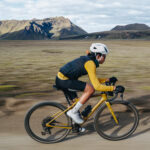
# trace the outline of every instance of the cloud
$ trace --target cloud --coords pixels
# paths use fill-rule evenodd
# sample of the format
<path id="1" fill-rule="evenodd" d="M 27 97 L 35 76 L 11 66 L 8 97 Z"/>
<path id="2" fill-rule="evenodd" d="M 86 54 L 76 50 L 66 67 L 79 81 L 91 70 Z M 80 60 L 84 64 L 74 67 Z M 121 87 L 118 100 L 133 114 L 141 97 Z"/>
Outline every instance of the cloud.
<path id="1" fill-rule="evenodd" d="M 128 13 L 130 15 L 140 15 L 144 13 L 144 12 L 136 10 L 129 10 Z"/>
<path id="2" fill-rule="evenodd" d="M 4 2 L 11 3 L 24 3 L 29 0 L 4 0 Z"/>
<path id="3" fill-rule="evenodd" d="M 119 7 L 124 6 L 119 2 L 116 2 L 112 3 L 112 6 Z"/>
<path id="4" fill-rule="evenodd" d="M 150 1 L 148 0 L 136 1 L 138 0 L 93 0 L 78 0 L 80 1 L 74 0 L 76 1 L 68 0 L 1 0 L 0 3 L 0 17 L 2 20 L 13 19 L 30 19 L 37 18 L 41 19 L 51 17 L 60 16 L 64 16 L 68 18 L 74 23 L 89 32 L 95 32 L 112 29 L 115 25 L 118 25 L 139 22 L 139 23 L 143 23 L 150 24 L 149 17 L 150 19 Z"/>

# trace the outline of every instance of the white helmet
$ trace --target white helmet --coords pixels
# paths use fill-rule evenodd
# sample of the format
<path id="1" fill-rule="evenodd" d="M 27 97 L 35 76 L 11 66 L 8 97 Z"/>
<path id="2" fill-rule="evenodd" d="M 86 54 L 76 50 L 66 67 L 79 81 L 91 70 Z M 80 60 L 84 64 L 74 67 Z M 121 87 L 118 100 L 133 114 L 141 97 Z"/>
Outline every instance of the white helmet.
<path id="1" fill-rule="evenodd" d="M 90 51 L 94 53 L 99 53 L 107 55 L 109 52 L 109 51 L 106 45 L 105 45 L 101 43 L 93 43 L 90 48 Z"/>

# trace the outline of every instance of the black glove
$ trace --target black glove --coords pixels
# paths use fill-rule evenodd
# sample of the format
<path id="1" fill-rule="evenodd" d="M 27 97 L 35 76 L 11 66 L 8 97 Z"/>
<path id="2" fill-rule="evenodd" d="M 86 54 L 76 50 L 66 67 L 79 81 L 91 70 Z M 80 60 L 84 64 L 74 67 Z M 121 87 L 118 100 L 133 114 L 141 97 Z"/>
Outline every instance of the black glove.
<path id="1" fill-rule="evenodd" d="M 109 82 L 113 84 L 114 86 L 115 84 L 118 80 L 116 77 L 111 77 L 110 79 L 109 77 Z"/>
<path id="2" fill-rule="evenodd" d="M 117 87 L 116 85 L 115 93 L 123 93 L 125 89 L 123 86 L 118 85 Z"/>

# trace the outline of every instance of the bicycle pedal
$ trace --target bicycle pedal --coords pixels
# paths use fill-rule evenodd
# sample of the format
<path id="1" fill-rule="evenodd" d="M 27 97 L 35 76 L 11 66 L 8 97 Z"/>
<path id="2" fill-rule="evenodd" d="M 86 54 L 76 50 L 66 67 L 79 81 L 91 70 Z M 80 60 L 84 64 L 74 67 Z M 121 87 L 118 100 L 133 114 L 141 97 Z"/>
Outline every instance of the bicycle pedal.
<path id="1" fill-rule="evenodd" d="M 86 129 L 84 128 L 81 128 L 77 129 L 72 129 L 72 133 L 84 133 Z"/>
<path id="2" fill-rule="evenodd" d="M 81 127 L 80 125 L 75 123 L 74 125 L 73 123 L 72 133 L 81 133 L 85 132 L 85 128 Z"/>

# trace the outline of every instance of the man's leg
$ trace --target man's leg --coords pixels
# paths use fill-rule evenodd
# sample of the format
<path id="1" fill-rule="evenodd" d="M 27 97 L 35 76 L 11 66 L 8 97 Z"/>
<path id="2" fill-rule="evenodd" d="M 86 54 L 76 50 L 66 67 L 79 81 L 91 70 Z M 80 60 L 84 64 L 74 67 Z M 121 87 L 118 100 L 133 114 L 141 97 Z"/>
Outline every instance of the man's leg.
<path id="1" fill-rule="evenodd" d="M 84 91 L 82 95 L 79 100 L 79 101 L 81 104 L 85 104 L 86 102 L 95 91 L 92 85 L 87 83 Z"/>
<path id="2" fill-rule="evenodd" d="M 81 118 L 79 113 L 78 113 L 80 108 L 84 105 L 83 104 L 87 103 L 86 102 L 95 91 L 92 85 L 91 85 L 87 83 L 86 82 L 86 86 L 82 95 L 79 99 L 79 102 L 75 105 L 73 109 L 72 109 L 67 112 L 68 116 L 72 118 L 76 123 L 81 124 L 84 122 L 82 118 Z"/>

